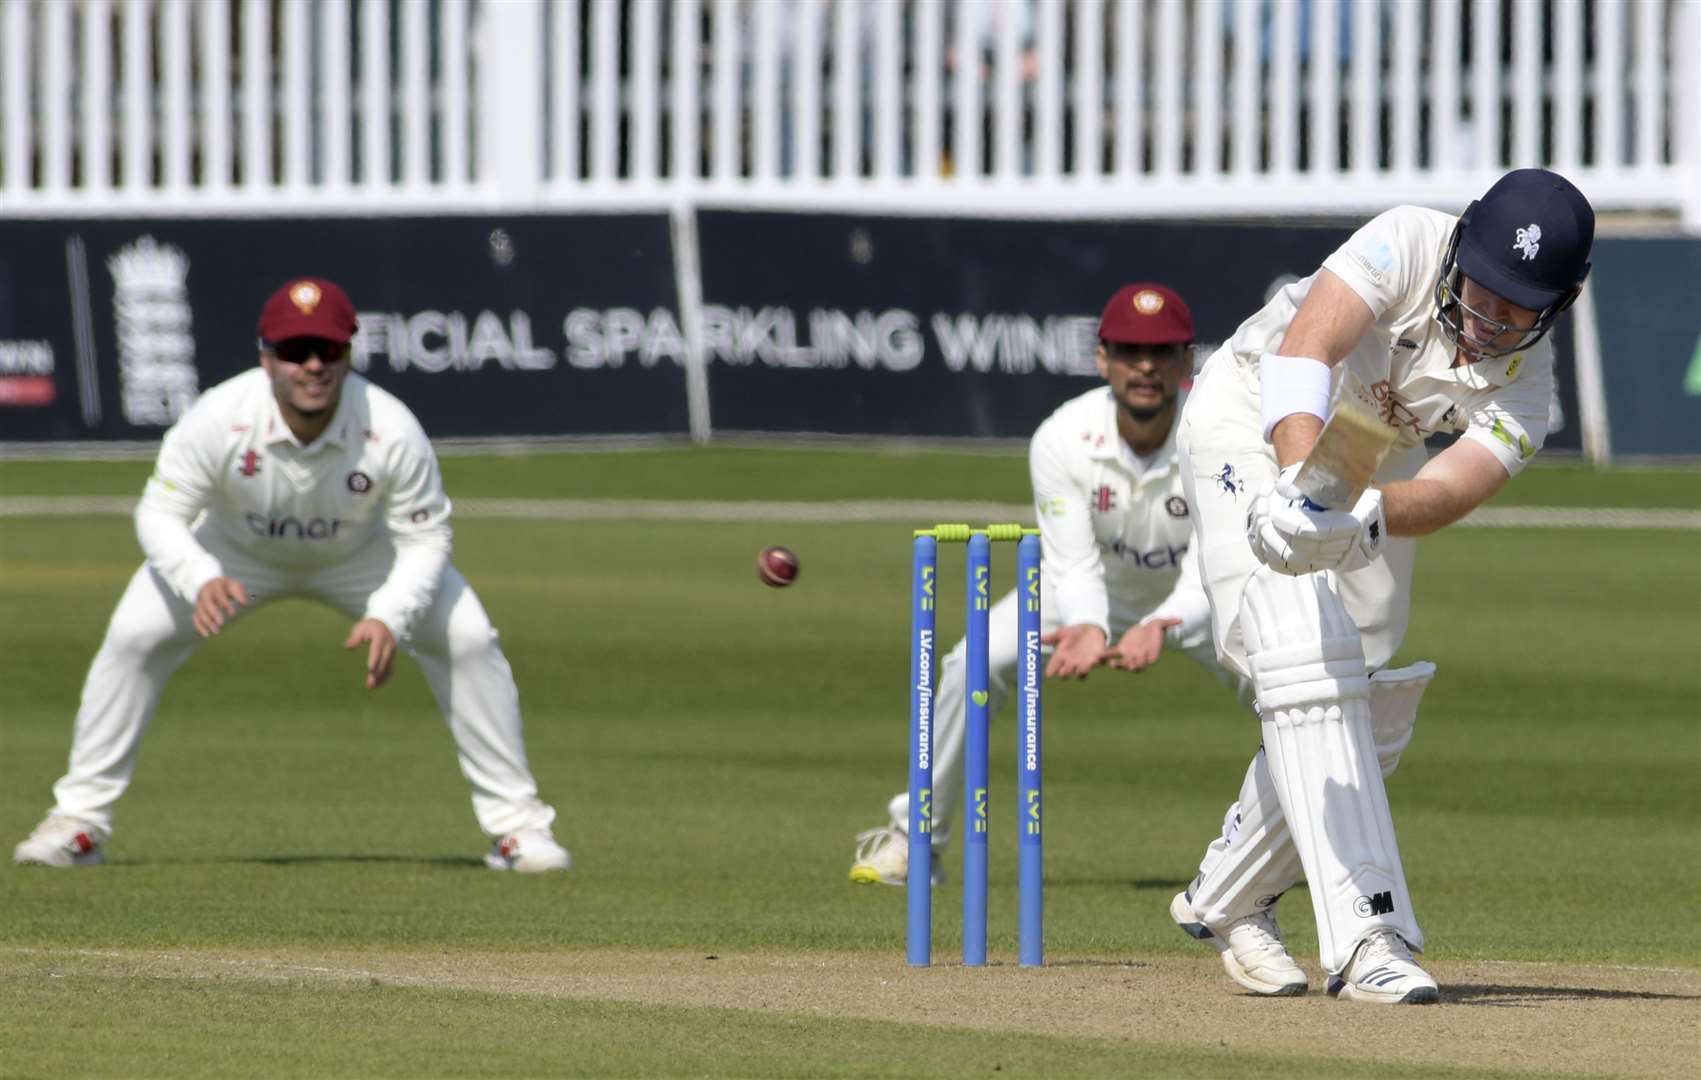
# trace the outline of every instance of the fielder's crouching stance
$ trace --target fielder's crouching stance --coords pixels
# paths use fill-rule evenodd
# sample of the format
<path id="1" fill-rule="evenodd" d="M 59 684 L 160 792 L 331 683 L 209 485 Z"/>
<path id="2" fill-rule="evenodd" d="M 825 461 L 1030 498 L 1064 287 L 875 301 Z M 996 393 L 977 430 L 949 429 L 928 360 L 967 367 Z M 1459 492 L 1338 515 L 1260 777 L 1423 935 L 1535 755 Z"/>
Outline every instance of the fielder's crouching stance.
<path id="1" fill-rule="evenodd" d="M 1509 172 L 1459 218 L 1418 207 L 1395 207 L 1366 224 L 1312 276 L 1281 291 L 1206 363 L 1182 417 L 1178 441 L 1219 657 L 1254 684 L 1263 743 L 1193 885 L 1171 901 L 1172 918 L 1218 950 L 1231 977 L 1256 993 L 1302 994 L 1307 978 L 1285 951 L 1273 906 L 1302 875 L 1309 885 L 1329 992 L 1352 1001 L 1420 1004 L 1439 1000 L 1437 985 L 1411 956 L 1423 948 L 1383 783 L 1412 737 L 1418 704 L 1436 668 L 1427 662 L 1388 670 L 1407 628 L 1416 537 L 1453 523 L 1493 494 L 1534 455 L 1546 436 L 1552 385 L 1552 349 L 1543 336 L 1582 288 L 1594 227 L 1593 211 L 1576 187 L 1550 171 Z M 1356 506 L 1322 507 L 1301 494 L 1294 480 L 1334 403 L 1352 400 L 1374 411 L 1395 431 L 1394 448 Z M 1423 442 L 1438 431 L 1456 433 L 1459 440 L 1429 460 Z"/>
<path id="2" fill-rule="evenodd" d="M 347 369 L 356 311 L 342 289 L 326 280 L 307 278 L 290 281 L 270 298 L 259 317 L 260 365 L 207 391 L 166 434 L 155 469 L 136 511 L 136 529 L 146 557 L 118 604 L 85 682 L 67 774 L 54 785 L 55 807 L 15 852 L 15 862 L 62 867 L 99 864 L 111 833 L 112 807 L 130 783 L 138 749 L 166 681 L 200 645 L 245 609 L 289 594 L 314 598 L 356 619 L 344 647 L 367 649 L 366 686 L 375 689 L 388 679 L 398 644 L 418 660 L 454 739 L 478 821 L 493 843 L 485 861 L 493 870 L 566 870 L 571 859 L 549 831 L 556 812 L 540 800 L 525 755 L 517 688 L 490 621 L 471 586 L 450 563 L 450 509 L 430 443 L 413 414 L 398 399 Z"/>

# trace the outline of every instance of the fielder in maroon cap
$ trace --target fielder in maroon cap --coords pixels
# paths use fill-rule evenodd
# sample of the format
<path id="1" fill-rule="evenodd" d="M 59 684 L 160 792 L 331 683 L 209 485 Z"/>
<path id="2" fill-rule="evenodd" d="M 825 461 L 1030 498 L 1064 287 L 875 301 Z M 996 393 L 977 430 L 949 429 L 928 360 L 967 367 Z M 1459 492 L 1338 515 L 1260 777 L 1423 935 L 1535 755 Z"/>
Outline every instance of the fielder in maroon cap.
<path id="1" fill-rule="evenodd" d="M 453 565 L 449 502 L 429 438 L 405 403 L 348 368 L 356 311 L 343 289 L 319 277 L 289 279 L 267 299 L 258 318 L 259 364 L 205 391 L 164 436 L 154 471 L 134 515 L 145 560 L 112 615 L 107 640 L 91 665 L 78 711 L 69 770 L 54 786 L 55 807 L 14 851 L 15 863 L 65 868 L 99 865 L 113 832 L 114 805 L 130 783 L 138 750 L 169 677 L 202 643 L 276 598 L 294 596 L 317 601 L 354 620 L 342 646 L 365 653 L 363 680 L 370 691 L 386 684 L 402 647 L 419 664 L 447 723 L 472 794 L 472 810 L 490 845 L 483 861 L 494 870 L 536 872 L 567 870 L 571 855 L 554 837 L 555 810 L 541 799 L 525 753 L 518 690 L 494 628 L 472 587 Z M 287 691 L 292 672 L 272 672 L 277 690 Z"/>

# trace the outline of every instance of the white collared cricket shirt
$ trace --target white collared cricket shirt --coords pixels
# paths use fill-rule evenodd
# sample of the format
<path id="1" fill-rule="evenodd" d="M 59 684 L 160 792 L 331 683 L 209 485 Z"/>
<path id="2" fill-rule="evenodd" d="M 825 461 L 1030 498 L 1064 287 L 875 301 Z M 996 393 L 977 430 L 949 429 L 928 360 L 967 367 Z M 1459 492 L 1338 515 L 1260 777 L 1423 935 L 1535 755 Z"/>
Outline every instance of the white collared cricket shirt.
<path id="1" fill-rule="evenodd" d="M 155 468 L 137 508 L 138 534 L 149 561 L 179 595 L 193 603 L 203 585 L 225 572 L 209 545 L 283 571 L 316 572 L 352 558 L 382 537 L 393 543 L 398 555 L 369 603 L 367 614 L 384 620 L 400 638 L 430 600 L 450 551 L 449 505 L 430 443 L 416 418 L 397 398 L 355 373 L 346 376 L 336 414 L 324 434 L 304 447 L 286 426 L 265 371 L 257 367 L 208 390 L 166 434 Z"/>
<path id="2" fill-rule="evenodd" d="M 1455 348 L 1434 318 L 1434 290 L 1457 217 L 1421 207 L 1403 206 L 1384 212 L 1362 227 L 1322 264 L 1364 300 L 1377 320 L 1334 373 L 1334 393 L 1353 393 L 1399 431 L 1398 446 L 1415 448 L 1435 433 L 1455 433 L 1488 449 L 1514 475 L 1540 449 L 1548 431 L 1553 385 L 1553 352 L 1549 337 L 1524 352 L 1454 367 Z M 1259 358 L 1278 349 L 1316 274 L 1281 289 L 1260 311 L 1243 323 L 1227 344 L 1254 401 L 1257 396 Z"/>
<path id="3" fill-rule="evenodd" d="M 1112 608 L 1131 621 L 1170 616 L 1183 620 L 1166 635 L 1179 643 L 1201 638 L 1209 626 L 1209 609 L 1191 553 L 1192 521 L 1175 447 L 1175 433 L 1148 459 L 1137 461 L 1122 439 L 1116 425 L 1116 403 L 1109 388 L 1102 385 L 1063 404 L 1037 429 L 1030 446 L 1030 470 L 1042 540 L 1045 578 L 1053 593 L 1059 626 L 1098 625 L 1109 637 Z"/>

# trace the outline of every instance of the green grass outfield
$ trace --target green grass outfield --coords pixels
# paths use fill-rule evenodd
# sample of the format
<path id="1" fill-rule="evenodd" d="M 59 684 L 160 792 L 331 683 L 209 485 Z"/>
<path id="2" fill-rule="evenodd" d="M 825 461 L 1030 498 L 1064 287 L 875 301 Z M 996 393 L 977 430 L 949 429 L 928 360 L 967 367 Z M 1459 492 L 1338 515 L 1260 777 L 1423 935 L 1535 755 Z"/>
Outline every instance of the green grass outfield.
<path id="1" fill-rule="evenodd" d="M 208 645 L 169 686 L 118 819 L 108 867 L 74 874 L 0 867 L 0 1075 L 950 1075 L 972 1045 L 1013 1072 L 1303 1075 L 1364 1064 L 1022 1034 L 971 1033 L 840 1018 L 796 1019 L 738 1010 L 555 1001 L 463 989 L 113 976 L 76 960 L 102 951 L 384 948 L 527 955 L 558 948 L 845 951 L 902 956 L 903 892 L 847 884 L 852 834 L 881 822 L 884 800 L 904 783 L 908 544 L 898 525 L 635 523 L 460 519 L 456 559 L 496 621 L 519 682 L 533 767 L 577 864 L 571 874 L 533 879 L 489 873 L 449 740 L 416 668 L 405 662 L 383 692 L 362 690 L 363 659 L 340 650 L 345 621 L 322 609 L 286 600 Z M 1414 742 L 1389 789 L 1417 907 L 1436 958 L 1697 968 L 1701 943 L 1701 532 L 1673 530 L 1467 528 L 1423 541 L 1413 624 L 1401 659 L 1439 663 Z M 1176 657 L 1148 673 L 1047 686 L 1047 947 L 1052 957 L 1202 956 L 1166 919 L 1167 898 L 1191 875 L 1259 739 L 1254 725 L 1205 672 Z M 0 517 L 0 842 L 20 840 L 50 803 L 85 666 L 139 554 L 125 517 Z M 456 498 L 1026 499 L 1025 461 L 1014 455 L 715 449 L 446 459 L 445 477 Z M 1701 473 L 1548 469 L 1516 479 L 1496 505 L 1701 508 Z M 1009 712 L 994 722 L 992 950 L 1014 955 L 1013 823 L 1013 737 Z M 2 461 L 0 495 L 135 494 L 149 463 Z M 769 542 L 792 546 L 804 567 L 795 588 L 770 591 L 755 580 L 754 554 Z M 1300 893 L 1283 902 L 1295 955 L 1316 966 L 1308 904 Z M 955 950 L 959 890 L 938 890 L 935 947 L 942 960 Z"/>

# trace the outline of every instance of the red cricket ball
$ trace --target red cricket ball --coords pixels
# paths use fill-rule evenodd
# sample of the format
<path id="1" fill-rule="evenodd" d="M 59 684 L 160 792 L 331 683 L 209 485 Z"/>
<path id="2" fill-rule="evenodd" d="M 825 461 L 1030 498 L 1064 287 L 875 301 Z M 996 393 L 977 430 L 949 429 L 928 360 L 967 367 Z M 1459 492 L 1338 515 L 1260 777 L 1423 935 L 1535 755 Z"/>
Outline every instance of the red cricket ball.
<path id="1" fill-rule="evenodd" d="M 783 546 L 769 546 L 761 551 L 757 560 L 757 570 L 759 578 L 766 584 L 776 588 L 788 586 L 795 581 L 799 571 L 799 562 L 795 554 Z"/>

